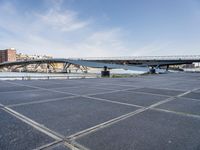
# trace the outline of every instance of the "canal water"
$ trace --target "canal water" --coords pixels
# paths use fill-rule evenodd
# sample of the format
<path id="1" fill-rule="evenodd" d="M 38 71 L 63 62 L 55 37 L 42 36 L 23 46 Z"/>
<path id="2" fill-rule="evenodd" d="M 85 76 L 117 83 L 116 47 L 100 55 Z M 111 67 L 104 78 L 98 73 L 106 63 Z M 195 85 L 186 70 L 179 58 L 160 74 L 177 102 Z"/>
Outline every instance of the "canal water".
<path id="1" fill-rule="evenodd" d="M 68 73 L 39 73 L 21 72 L 0 72 L 0 80 L 14 80 L 18 79 L 21 80 L 38 79 L 65 79 L 82 78 L 95 78 L 100 77 L 100 74 L 101 70 L 99 69 L 91 69 L 93 70 L 89 70 L 88 73 L 84 73 L 80 72 L 67 74 Z M 113 69 L 109 71 L 112 73 L 110 74 L 130 74 L 128 75 L 135 74 L 141 74 L 145 72 L 134 71 L 130 70 L 117 69 Z"/>

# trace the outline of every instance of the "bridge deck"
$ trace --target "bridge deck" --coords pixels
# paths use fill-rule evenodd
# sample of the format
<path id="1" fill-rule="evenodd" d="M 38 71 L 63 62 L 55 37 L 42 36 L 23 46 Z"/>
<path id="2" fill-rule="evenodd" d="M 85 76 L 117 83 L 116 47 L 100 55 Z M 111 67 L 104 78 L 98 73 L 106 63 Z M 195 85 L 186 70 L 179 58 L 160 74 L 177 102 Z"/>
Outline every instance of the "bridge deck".
<path id="1" fill-rule="evenodd" d="M 174 73 L 172 74 L 167 74 L 147 76 L 133 78 L 91 79 L 57 80 L 8 81 L 0 81 L 0 149 L 6 150 L 39 149 L 64 150 L 69 150 L 74 148 L 79 149 L 104 150 L 149 150 L 162 149 L 169 150 L 173 149 L 180 150 L 189 150 L 200 149 L 200 74 L 196 73 Z"/>

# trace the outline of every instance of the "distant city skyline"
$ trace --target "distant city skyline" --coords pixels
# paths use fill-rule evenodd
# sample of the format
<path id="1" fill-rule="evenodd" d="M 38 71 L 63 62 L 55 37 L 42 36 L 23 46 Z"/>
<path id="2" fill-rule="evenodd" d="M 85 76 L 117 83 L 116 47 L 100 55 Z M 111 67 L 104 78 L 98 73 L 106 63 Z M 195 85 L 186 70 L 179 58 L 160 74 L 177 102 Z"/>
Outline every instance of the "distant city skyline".
<path id="1" fill-rule="evenodd" d="M 0 49 L 4 49 L 14 47 L 19 53 L 45 55 L 50 55 L 54 57 L 99 57 L 132 56 L 153 56 L 157 55 L 161 56 L 170 55 L 200 55 L 200 0 L 176 0 L 172 1 L 162 0 L 83 0 L 21 0 L 0 0 Z"/>

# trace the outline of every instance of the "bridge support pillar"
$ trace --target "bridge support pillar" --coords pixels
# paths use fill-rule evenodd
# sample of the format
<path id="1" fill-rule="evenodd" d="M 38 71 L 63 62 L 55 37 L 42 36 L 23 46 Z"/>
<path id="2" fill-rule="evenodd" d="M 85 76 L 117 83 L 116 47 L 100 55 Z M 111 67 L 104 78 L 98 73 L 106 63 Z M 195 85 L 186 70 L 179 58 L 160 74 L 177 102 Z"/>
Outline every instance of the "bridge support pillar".
<path id="1" fill-rule="evenodd" d="M 153 67 L 149 69 L 149 73 L 151 74 L 155 74 L 156 73 L 156 69 Z"/>
<path id="2" fill-rule="evenodd" d="M 167 72 L 169 69 L 169 65 L 167 65 L 166 70 Z"/>
<path id="3" fill-rule="evenodd" d="M 110 77 L 110 71 L 106 70 L 108 69 L 107 66 L 104 66 L 104 70 L 102 71 L 101 72 L 101 77 Z"/>

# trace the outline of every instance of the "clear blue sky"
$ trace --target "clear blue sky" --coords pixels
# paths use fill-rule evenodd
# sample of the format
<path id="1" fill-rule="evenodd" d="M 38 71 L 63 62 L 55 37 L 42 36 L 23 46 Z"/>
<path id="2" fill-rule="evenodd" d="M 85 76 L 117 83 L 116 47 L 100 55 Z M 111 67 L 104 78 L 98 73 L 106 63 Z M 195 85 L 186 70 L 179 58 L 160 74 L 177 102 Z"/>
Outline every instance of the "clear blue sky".
<path id="1" fill-rule="evenodd" d="M 200 54 L 200 0 L 0 0 L 0 49 L 14 47 L 20 52 L 28 54 L 47 54 L 56 57 L 69 57 L 114 56 L 158 55 L 191 55 Z"/>

